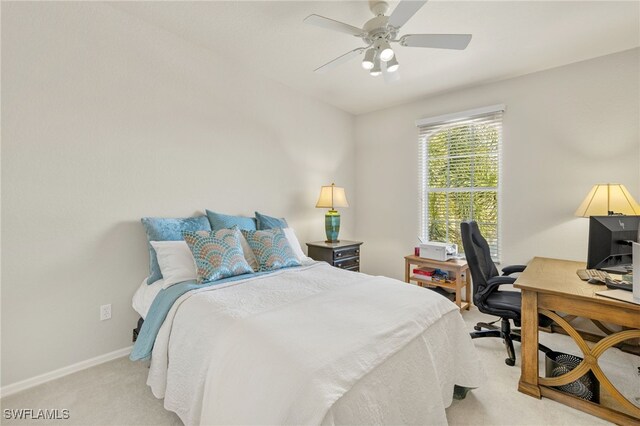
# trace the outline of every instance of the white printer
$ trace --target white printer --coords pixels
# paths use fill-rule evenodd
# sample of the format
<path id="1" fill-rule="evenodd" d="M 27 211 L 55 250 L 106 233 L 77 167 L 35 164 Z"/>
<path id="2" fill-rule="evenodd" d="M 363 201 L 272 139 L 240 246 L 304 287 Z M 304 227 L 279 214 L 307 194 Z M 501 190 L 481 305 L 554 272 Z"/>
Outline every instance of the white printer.
<path id="1" fill-rule="evenodd" d="M 453 258 L 457 257 L 458 253 L 458 248 L 456 244 L 444 243 L 440 242 L 428 241 L 419 245 L 419 256 L 424 258 L 441 261 L 446 261 Z"/>

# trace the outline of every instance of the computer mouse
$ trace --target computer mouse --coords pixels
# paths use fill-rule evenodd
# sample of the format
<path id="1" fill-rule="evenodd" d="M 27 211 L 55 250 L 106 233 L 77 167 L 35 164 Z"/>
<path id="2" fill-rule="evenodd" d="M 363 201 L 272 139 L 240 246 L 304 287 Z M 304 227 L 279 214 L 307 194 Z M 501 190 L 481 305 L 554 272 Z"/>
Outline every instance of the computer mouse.
<path id="1" fill-rule="evenodd" d="M 594 284 L 603 285 L 605 284 L 605 282 L 598 280 L 600 279 L 594 278 L 590 278 L 587 282 L 590 284 Z"/>

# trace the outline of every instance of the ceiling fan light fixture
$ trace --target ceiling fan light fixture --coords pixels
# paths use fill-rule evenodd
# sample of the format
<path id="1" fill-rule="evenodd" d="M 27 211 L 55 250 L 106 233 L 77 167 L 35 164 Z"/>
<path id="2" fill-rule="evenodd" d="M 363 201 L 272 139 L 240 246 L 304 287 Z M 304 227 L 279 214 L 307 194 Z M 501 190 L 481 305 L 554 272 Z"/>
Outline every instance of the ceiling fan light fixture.
<path id="1" fill-rule="evenodd" d="M 366 70 L 370 70 L 374 68 L 374 64 L 376 52 L 375 49 L 371 48 L 366 51 L 364 59 L 362 62 L 362 67 Z"/>
<path id="2" fill-rule="evenodd" d="M 393 58 L 394 57 L 394 53 L 392 49 L 389 47 L 390 48 L 385 48 L 385 49 L 381 51 L 380 56 L 381 60 L 387 62 Z"/>
<path id="3" fill-rule="evenodd" d="M 375 77 L 381 75 L 382 72 L 381 68 L 380 59 L 376 57 L 374 61 L 374 65 L 372 69 L 369 71 L 370 75 Z"/>
<path id="4" fill-rule="evenodd" d="M 399 64 L 396 57 L 394 56 L 391 60 L 387 61 L 386 66 L 387 72 L 392 73 L 397 71 L 399 67 Z"/>
<path id="5" fill-rule="evenodd" d="M 379 52 L 379 57 L 381 61 L 387 62 L 391 60 L 394 56 L 394 52 L 391 47 L 387 40 L 383 39 L 380 39 L 377 44 L 377 49 Z"/>

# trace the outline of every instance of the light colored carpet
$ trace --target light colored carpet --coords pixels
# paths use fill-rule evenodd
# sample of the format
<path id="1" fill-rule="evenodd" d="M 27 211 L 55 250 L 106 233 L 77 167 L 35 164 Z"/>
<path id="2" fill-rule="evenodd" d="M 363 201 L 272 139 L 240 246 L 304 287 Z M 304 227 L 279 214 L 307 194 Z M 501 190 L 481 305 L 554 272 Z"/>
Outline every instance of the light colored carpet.
<path id="1" fill-rule="evenodd" d="M 145 383 L 148 370 L 143 363 L 132 363 L 125 357 L 62 378 L 2 399 L 0 403 L 2 409 L 28 408 L 37 409 L 67 409 L 71 412 L 69 420 L 50 422 L 39 420 L 30 423 L 41 425 L 51 423 L 81 425 L 181 425 L 179 417 L 163 408 L 162 401 L 155 398 Z M 469 393 L 465 400 L 456 401 L 446 410 L 450 425 L 588 425 L 608 424 L 600 419 L 547 399 L 538 400 L 517 392 L 520 359 L 513 368 L 504 364 L 506 353 L 501 340 L 496 338 L 485 338 L 474 341 L 487 372 L 487 379 L 483 386 Z M 637 374 L 640 358 L 612 349 L 603 354 L 602 363 L 607 374 L 613 377 L 613 382 L 633 398 L 640 397 L 640 379 Z M 579 355 L 579 350 L 567 336 L 541 333 L 540 341 L 552 349 Z M 470 330 L 476 322 L 494 320 L 474 310 L 463 313 Z M 29 424 L 25 421 L 6 420 L 3 415 L 2 424 Z M 515 345 L 519 357 L 519 344 Z"/>

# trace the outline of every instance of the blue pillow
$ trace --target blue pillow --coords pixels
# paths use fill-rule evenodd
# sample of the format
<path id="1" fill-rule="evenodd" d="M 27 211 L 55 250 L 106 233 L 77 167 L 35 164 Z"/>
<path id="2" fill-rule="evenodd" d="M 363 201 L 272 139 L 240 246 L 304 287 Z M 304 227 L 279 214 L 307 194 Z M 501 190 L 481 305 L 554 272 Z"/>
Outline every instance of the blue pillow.
<path id="1" fill-rule="evenodd" d="M 259 265 L 258 272 L 270 271 L 288 267 L 301 266 L 300 262 L 294 253 L 283 230 L 278 228 L 273 229 L 253 231 L 241 231 L 247 241 L 258 261 Z"/>
<path id="2" fill-rule="evenodd" d="M 149 277 L 146 284 L 150 284 L 162 278 L 162 275 L 157 260 L 156 252 L 148 241 L 178 241 L 183 240 L 182 231 L 210 231 L 211 227 L 206 216 L 202 216 L 187 218 L 152 218 L 148 217 L 140 219 L 147 234 L 150 263 Z"/>
<path id="3" fill-rule="evenodd" d="M 237 226 L 241 230 L 256 230 L 256 219 L 249 217 L 227 215 L 213 212 L 206 209 L 206 213 L 212 230 L 225 229 L 230 229 L 234 226 Z"/>
<path id="4" fill-rule="evenodd" d="M 257 225 L 257 230 L 264 230 L 278 228 L 287 228 L 288 224 L 284 218 L 280 218 L 272 217 L 262 214 L 256 211 L 255 214 Z"/>

